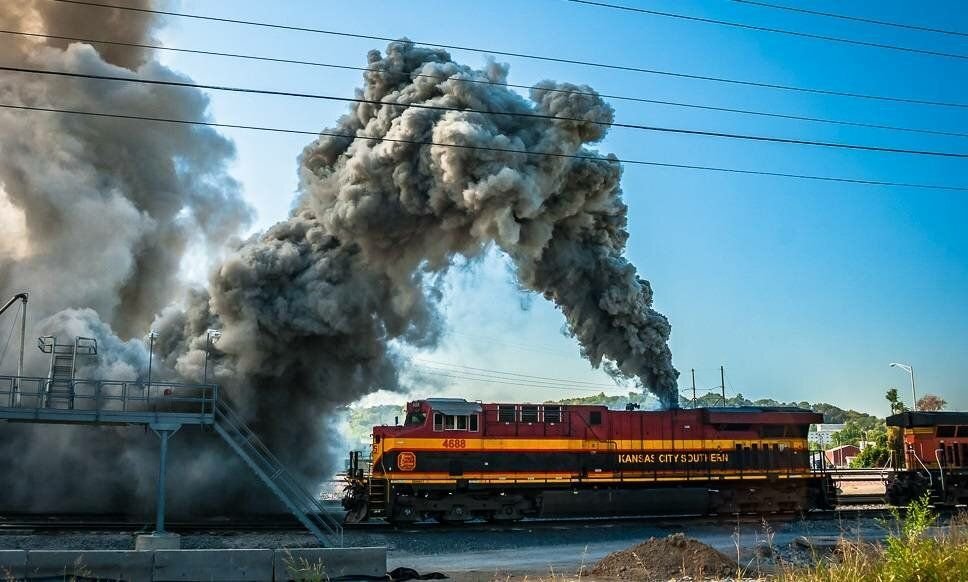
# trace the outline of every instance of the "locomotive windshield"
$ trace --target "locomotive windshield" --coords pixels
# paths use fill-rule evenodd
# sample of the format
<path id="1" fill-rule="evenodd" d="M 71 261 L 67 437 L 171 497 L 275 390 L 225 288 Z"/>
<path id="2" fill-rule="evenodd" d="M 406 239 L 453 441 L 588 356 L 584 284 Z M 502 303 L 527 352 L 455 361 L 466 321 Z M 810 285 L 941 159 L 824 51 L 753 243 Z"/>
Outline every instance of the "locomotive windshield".
<path id="1" fill-rule="evenodd" d="M 413 410 L 407 413 L 405 422 L 405 426 L 421 426 L 425 423 L 426 415 L 422 411 L 418 410 Z"/>

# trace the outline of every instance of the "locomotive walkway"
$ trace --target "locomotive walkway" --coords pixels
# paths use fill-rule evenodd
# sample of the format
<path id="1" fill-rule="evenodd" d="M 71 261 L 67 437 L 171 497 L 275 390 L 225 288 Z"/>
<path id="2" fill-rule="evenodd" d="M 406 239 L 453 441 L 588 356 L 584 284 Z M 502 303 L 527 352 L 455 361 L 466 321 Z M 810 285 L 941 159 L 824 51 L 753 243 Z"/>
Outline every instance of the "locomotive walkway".
<path id="1" fill-rule="evenodd" d="M 215 384 L 184 384 L 165 382 L 135 382 L 62 378 L 52 371 L 51 377 L 0 376 L 0 421 L 84 425 L 123 425 L 148 427 L 159 436 L 160 446 L 156 533 L 165 534 L 165 483 L 168 439 L 183 426 L 210 426 L 263 482 L 304 527 L 325 546 L 342 546 L 342 525 L 326 511 L 318 499 L 300 484 L 243 420 Z"/>

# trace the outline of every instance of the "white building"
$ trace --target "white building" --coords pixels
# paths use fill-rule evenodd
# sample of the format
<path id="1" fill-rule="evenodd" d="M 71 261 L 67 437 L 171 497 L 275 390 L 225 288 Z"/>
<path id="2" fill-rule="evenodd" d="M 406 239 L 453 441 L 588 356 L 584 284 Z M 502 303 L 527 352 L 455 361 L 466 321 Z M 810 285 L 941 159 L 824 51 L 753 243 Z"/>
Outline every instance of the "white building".
<path id="1" fill-rule="evenodd" d="M 827 449 L 832 443 L 832 435 L 845 427 L 845 424 L 816 424 L 816 431 L 812 431 L 808 433 L 808 442 L 812 445 L 817 445 L 822 449 Z"/>

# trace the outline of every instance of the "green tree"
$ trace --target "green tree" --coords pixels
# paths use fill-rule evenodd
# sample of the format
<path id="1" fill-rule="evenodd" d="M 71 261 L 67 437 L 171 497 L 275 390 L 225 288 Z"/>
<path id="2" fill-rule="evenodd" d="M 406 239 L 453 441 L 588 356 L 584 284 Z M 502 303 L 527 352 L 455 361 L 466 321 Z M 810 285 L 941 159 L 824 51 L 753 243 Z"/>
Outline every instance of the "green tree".
<path id="1" fill-rule="evenodd" d="M 905 405 L 900 400 L 897 388 L 891 387 L 887 391 L 885 398 L 889 401 L 892 414 L 898 414 L 906 411 L 907 409 Z"/>

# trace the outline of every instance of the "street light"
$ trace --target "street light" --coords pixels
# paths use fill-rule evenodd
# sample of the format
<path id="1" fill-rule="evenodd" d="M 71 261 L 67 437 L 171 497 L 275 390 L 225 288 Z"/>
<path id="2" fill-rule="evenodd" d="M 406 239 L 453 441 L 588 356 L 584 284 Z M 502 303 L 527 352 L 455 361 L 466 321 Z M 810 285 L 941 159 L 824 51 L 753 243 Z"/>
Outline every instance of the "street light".
<path id="1" fill-rule="evenodd" d="M 891 363 L 889 367 L 895 367 L 900 368 L 906 371 L 910 374 L 911 379 L 912 397 L 912 409 L 915 410 L 917 409 L 917 402 L 915 382 L 915 375 L 913 366 L 908 365 L 900 363 Z"/>
<path id="2" fill-rule="evenodd" d="M 207 371 L 211 349 L 214 344 L 218 341 L 221 336 L 221 332 L 219 330 L 209 329 L 206 335 L 206 345 L 204 366 L 203 373 L 203 384 L 207 384 Z"/>

